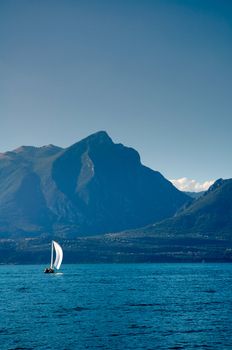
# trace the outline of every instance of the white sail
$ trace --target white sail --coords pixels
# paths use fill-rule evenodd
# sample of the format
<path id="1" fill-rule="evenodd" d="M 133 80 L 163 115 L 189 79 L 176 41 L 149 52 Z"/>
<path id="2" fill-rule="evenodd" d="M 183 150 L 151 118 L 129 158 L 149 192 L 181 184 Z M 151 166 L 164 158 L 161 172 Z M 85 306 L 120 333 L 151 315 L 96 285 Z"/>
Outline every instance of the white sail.
<path id="1" fill-rule="evenodd" d="M 57 242 L 53 241 L 52 243 L 53 243 L 55 249 L 56 255 L 56 256 L 53 266 L 57 269 L 59 269 L 61 265 L 63 258 L 63 252 L 61 247 Z"/>

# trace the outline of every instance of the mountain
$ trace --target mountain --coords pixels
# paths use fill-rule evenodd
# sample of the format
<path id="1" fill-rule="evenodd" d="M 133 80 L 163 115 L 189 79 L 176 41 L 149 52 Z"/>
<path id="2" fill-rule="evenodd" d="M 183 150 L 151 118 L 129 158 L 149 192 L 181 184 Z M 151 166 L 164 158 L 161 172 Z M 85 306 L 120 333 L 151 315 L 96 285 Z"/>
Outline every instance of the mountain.
<path id="1" fill-rule="evenodd" d="M 23 146 L 13 151 L 0 154 L 0 237 L 44 237 L 52 235 L 71 238 L 124 230 L 139 227 L 162 220 L 173 215 L 184 204 L 190 200 L 188 196 L 178 190 L 158 172 L 150 169 L 141 164 L 138 152 L 131 148 L 113 142 L 106 132 L 100 131 L 65 149 L 52 145 L 41 147 Z"/>
<path id="2" fill-rule="evenodd" d="M 205 194 L 188 205 L 172 218 L 166 220 L 152 227 L 155 232 L 160 232 L 171 235 L 189 235 L 205 237 L 232 238 L 231 231 L 232 233 L 232 179 L 222 180 L 224 179 L 219 179 L 204 193 Z"/>

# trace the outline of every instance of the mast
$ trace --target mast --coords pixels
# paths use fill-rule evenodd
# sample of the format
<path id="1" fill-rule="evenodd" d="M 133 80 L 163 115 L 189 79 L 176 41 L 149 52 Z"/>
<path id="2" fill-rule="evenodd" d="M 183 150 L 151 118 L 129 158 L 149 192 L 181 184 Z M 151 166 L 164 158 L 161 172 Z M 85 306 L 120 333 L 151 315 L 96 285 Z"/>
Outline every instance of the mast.
<path id="1" fill-rule="evenodd" d="M 51 249 L 51 263 L 50 267 L 53 268 L 53 242 L 52 240 Z"/>

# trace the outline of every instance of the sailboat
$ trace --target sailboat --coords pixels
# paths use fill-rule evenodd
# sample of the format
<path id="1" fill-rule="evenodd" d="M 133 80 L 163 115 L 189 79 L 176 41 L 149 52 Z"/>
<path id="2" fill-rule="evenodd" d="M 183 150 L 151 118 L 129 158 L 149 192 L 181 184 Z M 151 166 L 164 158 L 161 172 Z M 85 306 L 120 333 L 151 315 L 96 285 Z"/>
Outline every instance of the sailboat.
<path id="1" fill-rule="evenodd" d="M 56 270 L 54 269 L 59 270 L 63 259 L 63 251 L 61 247 L 57 242 L 53 241 L 52 240 L 51 247 L 51 262 L 50 267 L 47 267 L 44 271 L 44 273 L 54 273 L 55 271 Z M 55 260 L 53 263 L 54 257 L 54 249 L 56 254 Z"/>

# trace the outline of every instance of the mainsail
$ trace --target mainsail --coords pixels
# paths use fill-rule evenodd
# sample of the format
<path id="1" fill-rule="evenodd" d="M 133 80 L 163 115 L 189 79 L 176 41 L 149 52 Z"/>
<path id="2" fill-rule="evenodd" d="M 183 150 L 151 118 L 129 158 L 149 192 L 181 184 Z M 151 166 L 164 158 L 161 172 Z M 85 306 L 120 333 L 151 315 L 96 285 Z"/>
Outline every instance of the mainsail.
<path id="1" fill-rule="evenodd" d="M 54 246 L 56 254 L 56 257 L 54 262 L 53 265 L 56 269 L 59 269 L 61 265 L 63 258 L 63 252 L 61 247 L 57 242 L 53 241 L 52 242 L 52 257 L 51 257 L 53 261 L 53 246 Z"/>

